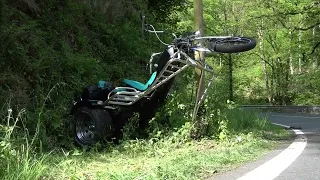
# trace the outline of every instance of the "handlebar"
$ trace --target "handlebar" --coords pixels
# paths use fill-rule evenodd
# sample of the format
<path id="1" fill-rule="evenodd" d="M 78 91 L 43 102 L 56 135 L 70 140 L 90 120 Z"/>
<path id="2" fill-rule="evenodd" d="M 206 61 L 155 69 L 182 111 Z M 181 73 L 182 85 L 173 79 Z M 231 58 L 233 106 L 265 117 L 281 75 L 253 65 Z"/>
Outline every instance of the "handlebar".
<path id="1" fill-rule="evenodd" d="M 189 44 L 193 42 L 196 39 L 194 38 L 200 37 L 200 31 L 195 31 L 197 32 L 187 32 L 182 35 L 179 37 L 178 37 L 173 33 L 174 38 L 171 44 L 172 45 L 176 45 L 176 46 L 185 44 Z M 142 17 L 142 21 L 143 31 L 145 32 L 154 33 L 160 42 L 165 45 L 171 45 L 169 44 L 164 42 L 159 38 L 158 34 L 161 33 L 165 33 L 165 31 L 160 31 L 155 29 L 153 25 L 149 24 L 146 24 L 146 22 L 144 16 Z"/>
<path id="2" fill-rule="evenodd" d="M 204 40 L 214 41 L 218 39 L 232 37 L 230 36 L 201 36 L 201 35 L 200 31 L 190 32 L 186 32 L 178 37 L 174 34 L 172 34 L 174 37 L 171 43 L 166 43 L 160 39 L 159 35 L 157 34 L 161 33 L 165 33 L 165 31 L 160 31 L 155 29 L 153 25 L 149 24 L 146 23 L 145 16 L 141 16 L 142 22 L 142 27 L 143 35 L 147 32 L 155 34 L 157 38 L 163 45 L 168 46 L 172 45 L 186 52 L 200 51 L 203 52 L 212 52 L 207 48 L 206 48 L 199 46 L 198 45 L 194 46 L 194 41 L 199 41 L 199 43 Z"/>
<path id="3" fill-rule="evenodd" d="M 142 36 L 144 37 L 146 34 L 146 32 L 153 33 L 154 33 L 159 41 L 166 46 L 171 45 L 177 46 L 190 45 L 195 41 L 207 40 L 211 41 L 213 40 L 214 41 L 218 39 L 225 38 L 229 38 L 232 36 L 202 36 L 200 32 L 201 31 L 191 32 L 186 32 L 182 35 L 178 37 L 174 34 L 172 34 L 174 37 L 173 41 L 170 43 L 166 43 L 161 40 L 158 35 L 160 33 L 165 33 L 165 31 L 160 31 L 155 29 L 153 25 L 147 23 L 146 16 L 142 13 L 140 13 L 140 18 L 142 22 L 141 26 L 142 30 Z"/>

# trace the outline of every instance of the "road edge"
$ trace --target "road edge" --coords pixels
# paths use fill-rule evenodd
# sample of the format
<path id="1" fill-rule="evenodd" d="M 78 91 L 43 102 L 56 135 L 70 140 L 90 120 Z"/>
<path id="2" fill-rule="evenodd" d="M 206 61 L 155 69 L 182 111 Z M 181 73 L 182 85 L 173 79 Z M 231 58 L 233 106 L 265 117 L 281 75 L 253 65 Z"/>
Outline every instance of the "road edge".
<path id="1" fill-rule="evenodd" d="M 287 141 L 286 139 L 284 142 L 280 142 L 273 150 L 262 155 L 255 160 L 251 161 L 248 162 L 234 168 L 232 168 L 226 171 L 220 172 L 210 177 L 206 178 L 208 180 L 213 180 L 238 179 L 257 168 L 276 157 L 280 154 L 285 150 L 289 148 L 292 143 L 296 141 L 298 136 L 294 131 L 294 127 L 276 123 L 271 123 L 273 124 L 285 128 L 283 129 L 290 130 L 291 134 Z M 260 178 L 256 178 L 254 179 L 258 179 Z M 300 129 L 302 128 L 297 128 Z"/>

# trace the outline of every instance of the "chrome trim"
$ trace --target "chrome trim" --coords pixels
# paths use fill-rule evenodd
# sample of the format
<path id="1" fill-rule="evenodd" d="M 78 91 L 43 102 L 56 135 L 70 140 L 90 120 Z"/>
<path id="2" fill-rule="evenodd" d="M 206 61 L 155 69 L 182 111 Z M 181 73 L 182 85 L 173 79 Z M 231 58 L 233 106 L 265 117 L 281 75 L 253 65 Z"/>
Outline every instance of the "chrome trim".
<path id="1" fill-rule="evenodd" d="M 154 73 L 152 71 L 153 62 L 153 58 L 158 55 L 160 55 L 164 52 L 157 52 L 159 53 L 154 53 L 150 56 L 149 65 L 150 74 Z"/>
<path id="2" fill-rule="evenodd" d="M 111 91 L 108 95 L 108 100 L 107 100 L 101 104 L 106 108 L 115 108 L 108 105 L 129 106 L 133 104 L 142 98 L 146 96 L 160 86 L 165 83 L 184 70 L 189 67 L 193 67 L 201 70 L 201 78 L 205 77 L 205 72 L 209 72 L 212 76 L 206 88 L 203 93 L 196 101 L 193 112 L 192 117 L 195 120 L 200 105 L 204 100 L 207 94 L 208 89 L 211 87 L 214 78 L 213 69 L 211 66 L 204 62 L 195 60 L 191 58 L 185 53 L 177 49 L 177 52 L 172 55 L 172 57 L 163 68 L 154 81 L 145 91 L 139 91 L 133 88 L 129 87 L 118 87 Z M 152 67 L 153 57 L 162 53 L 154 53 L 151 57 L 149 62 L 150 64 L 150 73 L 152 73 Z M 173 65 L 174 63 L 181 63 L 182 66 Z M 199 85 L 199 87 L 201 86 L 202 80 Z M 166 75 L 163 74 L 166 73 Z"/>

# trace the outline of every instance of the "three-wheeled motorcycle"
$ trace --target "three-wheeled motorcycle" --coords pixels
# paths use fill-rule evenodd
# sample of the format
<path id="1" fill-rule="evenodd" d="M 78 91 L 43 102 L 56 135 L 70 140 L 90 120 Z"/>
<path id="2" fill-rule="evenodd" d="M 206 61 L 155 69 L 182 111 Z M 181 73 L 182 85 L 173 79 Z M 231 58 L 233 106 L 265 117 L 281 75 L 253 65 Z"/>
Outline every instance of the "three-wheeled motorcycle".
<path id="1" fill-rule="evenodd" d="M 128 79 L 123 79 L 123 86 L 115 87 L 109 82 L 101 81 L 94 85 L 89 86 L 84 89 L 80 97 L 76 98 L 70 112 L 74 118 L 74 137 L 77 144 L 81 146 L 91 146 L 102 140 L 122 139 L 122 129 L 128 120 L 135 112 L 139 114 L 139 127 L 143 129 L 147 126 L 148 122 L 155 114 L 158 107 L 164 103 L 176 76 L 181 72 L 190 67 L 201 70 L 201 78 L 204 77 L 205 72 L 210 73 L 211 77 L 202 94 L 197 96 L 193 113 L 193 118 L 196 117 L 198 110 L 206 95 L 208 89 L 211 85 L 214 78 L 213 73 L 213 68 L 204 61 L 204 57 L 197 61 L 194 57 L 194 53 L 201 53 L 203 54 L 212 52 L 229 53 L 234 53 L 247 51 L 252 49 L 256 46 L 256 42 L 253 38 L 228 36 L 201 36 L 199 31 L 183 35 L 178 37 L 174 35 L 173 41 L 169 44 L 164 43 L 157 34 L 164 32 L 155 30 L 154 26 L 147 24 L 144 17 L 142 17 L 142 28 L 143 32 L 154 33 L 160 42 L 165 45 L 163 52 L 153 53 L 150 58 L 149 64 L 150 76 L 149 80 L 144 83 Z"/>

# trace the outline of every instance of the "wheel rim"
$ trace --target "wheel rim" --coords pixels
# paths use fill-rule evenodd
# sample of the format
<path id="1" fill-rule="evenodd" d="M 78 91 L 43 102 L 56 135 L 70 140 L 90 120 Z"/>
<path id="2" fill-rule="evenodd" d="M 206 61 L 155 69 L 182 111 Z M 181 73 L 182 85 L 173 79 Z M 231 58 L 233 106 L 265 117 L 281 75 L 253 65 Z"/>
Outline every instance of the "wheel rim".
<path id="1" fill-rule="evenodd" d="M 76 137 L 80 144 L 81 143 L 83 145 L 90 145 L 96 143 L 94 131 L 95 129 L 95 124 L 92 118 L 89 114 L 83 112 L 77 117 L 76 122 Z"/>
<path id="2" fill-rule="evenodd" d="M 232 38 L 228 38 L 220 40 L 215 41 L 216 44 L 246 44 L 251 42 L 251 40 L 246 38 L 234 37 L 230 37 Z"/>

